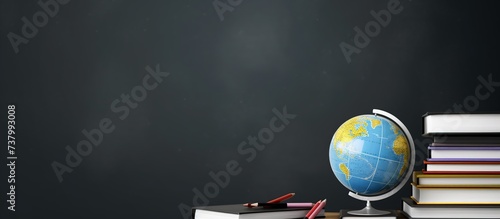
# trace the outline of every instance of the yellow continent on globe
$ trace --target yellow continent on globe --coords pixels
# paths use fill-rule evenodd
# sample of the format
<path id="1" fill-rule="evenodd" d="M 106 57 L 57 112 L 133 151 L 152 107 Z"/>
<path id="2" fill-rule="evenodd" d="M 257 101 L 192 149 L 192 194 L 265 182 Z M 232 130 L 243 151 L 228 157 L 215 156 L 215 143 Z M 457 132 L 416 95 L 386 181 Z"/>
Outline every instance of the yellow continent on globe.
<path id="1" fill-rule="evenodd" d="M 345 122 L 341 127 L 339 131 L 343 134 L 336 135 L 335 135 L 333 140 L 333 144 L 335 148 L 337 156 L 341 156 L 343 147 L 337 147 L 339 142 L 342 143 L 349 143 L 354 139 L 360 137 L 368 137 L 368 132 L 366 128 L 368 124 L 367 123 L 365 118 L 359 117 L 354 117 Z M 377 119 L 369 119 L 371 124 L 371 128 L 374 129 L 381 124 L 381 121 Z M 356 125 L 360 125 L 357 128 Z M 344 133 L 349 133 L 345 135 Z"/>
<path id="2" fill-rule="evenodd" d="M 349 180 L 350 175 L 349 174 L 349 168 L 343 163 L 342 162 L 339 166 L 339 168 L 344 174 L 346 178 L 346 180 Z"/>
<path id="3" fill-rule="evenodd" d="M 399 176 L 401 176 L 405 173 L 408 166 L 408 156 L 409 154 L 408 147 L 409 149 L 408 142 L 405 136 L 401 134 L 399 134 L 395 137 L 397 138 L 394 140 L 392 148 L 395 154 L 398 155 L 403 155 L 404 162 L 404 166 L 402 167 L 400 171 Z"/>
<path id="4" fill-rule="evenodd" d="M 371 121 L 371 125 L 372 129 L 374 129 L 379 125 L 381 124 L 381 121 L 377 119 L 370 119 Z"/>
<path id="5" fill-rule="evenodd" d="M 358 117 L 354 117 L 345 122 L 341 127 L 340 134 L 334 136 L 333 143 L 334 146 L 338 146 L 337 142 L 344 143 L 348 143 L 352 141 L 354 139 L 360 137 L 364 137 L 368 136 L 368 133 L 366 128 L 367 124 L 365 120 Z M 342 148 L 336 147 L 337 154 L 337 155 L 342 154 Z M 360 126 L 356 128 L 356 125 L 360 125 Z M 349 134 L 344 134 L 347 132 Z"/>

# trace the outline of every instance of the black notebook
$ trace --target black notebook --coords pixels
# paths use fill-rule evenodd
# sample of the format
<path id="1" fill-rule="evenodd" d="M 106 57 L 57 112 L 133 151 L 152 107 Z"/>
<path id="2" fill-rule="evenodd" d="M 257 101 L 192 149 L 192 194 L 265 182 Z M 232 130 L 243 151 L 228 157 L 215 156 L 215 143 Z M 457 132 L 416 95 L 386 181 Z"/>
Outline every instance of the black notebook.
<path id="1" fill-rule="evenodd" d="M 231 205 L 222 205 L 199 207 L 192 207 L 192 219 L 218 219 L 222 218 L 227 219 L 298 219 L 302 219 L 309 212 L 311 208 L 266 208 L 258 207 L 250 208 L 246 207 L 241 204 L 235 204 Z M 323 208 L 316 218 L 325 217 Z"/>

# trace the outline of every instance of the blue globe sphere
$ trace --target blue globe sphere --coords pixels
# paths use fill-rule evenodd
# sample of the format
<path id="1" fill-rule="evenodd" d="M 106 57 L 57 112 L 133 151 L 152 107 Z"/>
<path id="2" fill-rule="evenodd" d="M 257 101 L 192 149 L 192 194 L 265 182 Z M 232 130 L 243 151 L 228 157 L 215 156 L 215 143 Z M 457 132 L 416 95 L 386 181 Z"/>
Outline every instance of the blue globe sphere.
<path id="1" fill-rule="evenodd" d="M 410 164 L 410 148 L 408 139 L 400 127 L 390 120 L 380 116 L 372 115 L 361 115 L 352 118 L 343 123 L 337 130 L 334 135 L 330 145 L 329 156 L 331 167 L 336 177 L 344 186 L 353 192 L 363 195 L 377 195 L 385 193 L 397 186 L 404 178 Z"/>

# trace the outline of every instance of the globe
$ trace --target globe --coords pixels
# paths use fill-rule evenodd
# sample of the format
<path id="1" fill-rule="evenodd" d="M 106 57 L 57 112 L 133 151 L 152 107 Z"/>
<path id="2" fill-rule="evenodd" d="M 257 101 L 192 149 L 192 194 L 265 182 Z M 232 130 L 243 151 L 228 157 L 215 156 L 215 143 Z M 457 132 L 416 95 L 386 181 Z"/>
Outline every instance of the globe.
<path id="1" fill-rule="evenodd" d="M 408 139 L 404 131 L 399 126 L 389 119 L 379 115 L 360 115 L 352 118 L 343 123 L 334 134 L 330 144 L 329 157 L 331 168 L 341 184 L 353 192 L 358 194 L 370 196 L 379 195 L 387 192 L 393 189 L 405 179 L 410 165 L 410 148 Z"/>

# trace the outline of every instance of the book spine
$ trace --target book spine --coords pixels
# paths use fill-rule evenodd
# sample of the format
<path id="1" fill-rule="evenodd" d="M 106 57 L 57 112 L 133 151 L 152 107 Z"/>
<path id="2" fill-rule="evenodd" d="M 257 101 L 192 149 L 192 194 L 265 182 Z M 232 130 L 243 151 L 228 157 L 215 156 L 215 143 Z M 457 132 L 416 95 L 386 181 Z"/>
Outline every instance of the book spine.
<path id="1" fill-rule="evenodd" d="M 428 149 L 431 150 L 451 150 L 470 151 L 496 151 L 500 150 L 500 147 L 490 146 L 476 146 L 472 147 L 468 146 L 428 146 Z"/>
<path id="2" fill-rule="evenodd" d="M 496 163 L 500 162 L 500 158 L 430 158 L 426 159 L 430 162 L 435 163 L 458 163 L 465 164 L 470 162 L 471 163 L 475 162 L 475 163 L 479 162 L 484 163 Z"/>
<path id="3" fill-rule="evenodd" d="M 488 164 L 488 165 L 492 164 L 496 165 L 500 165 L 500 162 L 496 161 L 482 161 L 482 159 L 476 159 L 480 161 L 470 161 L 466 162 L 456 161 L 442 161 L 438 162 L 434 161 L 430 161 L 429 159 L 423 161 L 424 165 L 431 164 L 439 165 L 440 164 L 460 164 L 477 165 L 483 165 Z"/>
<path id="4" fill-rule="evenodd" d="M 500 173 L 500 171 L 432 171 L 422 170 L 422 173 L 427 174 L 458 174 L 475 175 L 499 175 Z"/>

